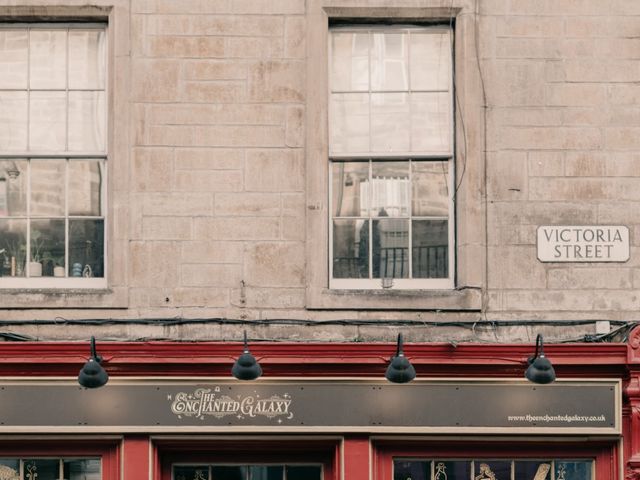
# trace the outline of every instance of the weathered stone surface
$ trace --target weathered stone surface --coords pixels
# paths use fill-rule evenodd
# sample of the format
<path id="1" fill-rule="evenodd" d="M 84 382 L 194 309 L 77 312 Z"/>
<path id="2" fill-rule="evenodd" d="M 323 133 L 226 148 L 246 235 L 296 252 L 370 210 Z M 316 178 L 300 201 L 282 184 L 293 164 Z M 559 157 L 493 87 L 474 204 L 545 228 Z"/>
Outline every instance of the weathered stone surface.
<path id="1" fill-rule="evenodd" d="M 298 287 L 302 286 L 304 281 L 304 249 L 302 243 L 295 242 L 269 243 L 250 244 L 247 249 L 244 278 L 248 286 Z"/>
<path id="2" fill-rule="evenodd" d="M 265 338 L 388 339 L 390 328 L 384 322 L 409 319 L 434 321 L 636 319 L 640 301 L 640 72 L 640 2 L 628 0 L 462 0 L 457 3 L 455 48 L 456 200 L 456 289 L 443 292 L 392 292 L 328 293 L 329 238 L 328 117 L 329 68 L 326 14 L 315 0 L 136 0 L 109 25 L 107 196 L 103 206 L 108 228 L 109 293 L 62 295 L 0 291 L 0 319 L 185 317 L 222 316 L 238 319 L 369 319 L 383 322 L 381 326 L 256 327 L 253 331 Z M 541 225 L 628 225 L 631 236 L 631 259 L 623 264 L 541 264 L 536 257 L 536 229 Z M 100 331 L 116 339 L 148 336 L 209 339 L 239 338 L 236 326 L 166 328 L 106 326 Z M 322 2 L 326 7 L 355 6 L 364 16 L 381 12 L 423 16 L 430 7 L 449 8 L 448 0 L 352 0 Z M 467 329 L 433 326 L 410 329 L 418 339 L 530 340 L 532 327 L 518 326 L 472 336 Z M 27 328 L 39 338 L 70 339 L 86 334 L 59 326 L 49 329 Z M 593 325 L 554 328 L 555 335 L 578 338 Z"/>

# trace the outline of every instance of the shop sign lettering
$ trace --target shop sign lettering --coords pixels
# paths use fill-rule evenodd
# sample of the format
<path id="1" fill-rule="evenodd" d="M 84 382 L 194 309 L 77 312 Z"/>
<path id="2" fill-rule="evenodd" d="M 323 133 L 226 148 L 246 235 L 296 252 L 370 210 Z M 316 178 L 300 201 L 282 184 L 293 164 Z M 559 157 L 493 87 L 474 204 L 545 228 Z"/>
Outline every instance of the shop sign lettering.
<path id="1" fill-rule="evenodd" d="M 294 417 L 291 410 L 292 400 L 289 394 L 280 395 L 272 395 L 263 399 L 259 394 L 251 395 L 237 395 L 233 397 L 221 393 L 220 387 L 213 388 L 198 388 L 191 393 L 183 392 L 166 396 L 171 403 L 171 412 L 179 417 L 192 417 L 202 419 L 208 416 L 220 419 L 229 416 L 233 416 L 240 420 L 247 418 L 265 417 L 269 419 L 277 418 L 279 424 L 284 419 L 290 420 Z"/>
<path id="2" fill-rule="evenodd" d="M 539 226 L 537 232 L 537 257 L 542 262 L 626 262 L 629 258 L 629 229 L 625 226 Z"/>

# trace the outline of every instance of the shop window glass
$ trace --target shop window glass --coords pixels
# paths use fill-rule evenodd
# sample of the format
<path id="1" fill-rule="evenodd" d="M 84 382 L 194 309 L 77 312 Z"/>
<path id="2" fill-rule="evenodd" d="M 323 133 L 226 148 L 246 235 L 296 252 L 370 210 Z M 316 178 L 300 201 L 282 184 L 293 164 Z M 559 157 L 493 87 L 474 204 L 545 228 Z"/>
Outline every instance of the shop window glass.
<path id="1" fill-rule="evenodd" d="M 393 463 L 393 480 L 558 480 L 593 480 L 593 460 L 572 460 L 556 459 L 552 460 L 504 459 L 454 460 L 395 459 Z"/>
<path id="2" fill-rule="evenodd" d="M 173 480 L 322 480 L 322 467 L 318 465 L 205 465 L 173 465 Z"/>
<path id="3" fill-rule="evenodd" d="M 101 480 L 101 460 L 98 458 L 75 458 L 71 459 L 51 458 L 0 458 L 0 480 Z"/>

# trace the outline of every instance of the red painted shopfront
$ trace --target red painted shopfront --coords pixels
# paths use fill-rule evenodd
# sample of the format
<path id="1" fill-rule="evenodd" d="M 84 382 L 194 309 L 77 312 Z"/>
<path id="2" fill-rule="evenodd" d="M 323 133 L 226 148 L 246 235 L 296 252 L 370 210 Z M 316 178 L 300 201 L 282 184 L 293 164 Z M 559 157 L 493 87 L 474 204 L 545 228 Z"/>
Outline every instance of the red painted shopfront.
<path id="1" fill-rule="evenodd" d="M 74 379 L 88 356 L 88 343 L 3 343 L 0 351 L 0 479 L 201 480 L 403 480 L 516 479 L 539 480 L 640 479 L 640 332 L 634 331 L 628 343 L 568 344 L 547 345 L 546 355 L 553 363 L 558 379 L 553 385 L 535 386 L 522 379 L 527 359 L 533 352 L 533 345 L 447 344 L 406 344 L 405 353 L 417 370 L 417 379 L 410 384 L 392 385 L 385 382 L 384 373 L 395 344 L 254 344 L 251 349 L 265 372 L 257 381 L 243 382 L 232 378 L 229 371 L 242 346 L 236 343 L 97 343 L 110 379 L 107 386 L 89 391 L 78 386 Z M 571 420 L 566 426 L 549 423 L 536 411 L 537 421 L 512 426 L 492 423 L 504 408 L 517 410 L 532 397 L 532 408 L 549 408 Z M 247 391 L 258 392 L 247 403 L 252 409 L 240 411 L 220 402 L 204 406 L 202 388 L 213 398 L 247 398 Z M 607 409 L 606 425 L 582 423 L 578 410 L 600 403 Z M 442 397 L 437 409 L 426 397 L 432 390 Z M 478 424 L 466 425 L 470 410 Z M 294 389 L 295 421 L 290 405 Z M 602 400 L 589 400 L 603 392 Z"/>

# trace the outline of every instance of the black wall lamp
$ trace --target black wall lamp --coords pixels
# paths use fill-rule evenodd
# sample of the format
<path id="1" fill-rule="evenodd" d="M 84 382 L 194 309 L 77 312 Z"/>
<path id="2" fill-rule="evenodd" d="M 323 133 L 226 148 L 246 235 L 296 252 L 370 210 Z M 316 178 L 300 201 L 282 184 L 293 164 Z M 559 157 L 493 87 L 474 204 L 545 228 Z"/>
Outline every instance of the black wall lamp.
<path id="1" fill-rule="evenodd" d="M 390 362 L 385 374 L 387 380 L 393 383 L 407 383 L 412 381 L 416 375 L 415 369 L 403 352 L 403 340 L 402 333 L 399 332 L 397 342 L 397 350 L 395 356 L 391 357 Z"/>
<path id="2" fill-rule="evenodd" d="M 80 385 L 86 388 L 96 388 L 104 386 L 108 381 L 108 374 L 101 365 L 102 357 L 96 354 L 95 337 L 91 336 L 91 356 L 89 359 L 80 371 L 78 377 L 78 381 Z"/>
<path id="3" fill-rule="evenodd" d="M 262 375 L 262 369 L 261 367 L 253 355 L 249 351 L 246 331 L 244 331 L 244 349 L 242 354 L 238 357 L 231 370 L 232 375 L 237 379 L 242 380 L 254 380 L 258 378 Z"/>
<path id="4" fill-rule="evenodd" d="M 538 334 L 536 340 L 536 346 L 535 355 L 527 359 L 528 367 L 525 373 L 525 377 L 531 382 L 539 384 L 546 384 L 554 382 L 556 378 L 554 369 L 550 361 L 545 357 L 543 347 L 543 338 L 541 334 Z"/>

